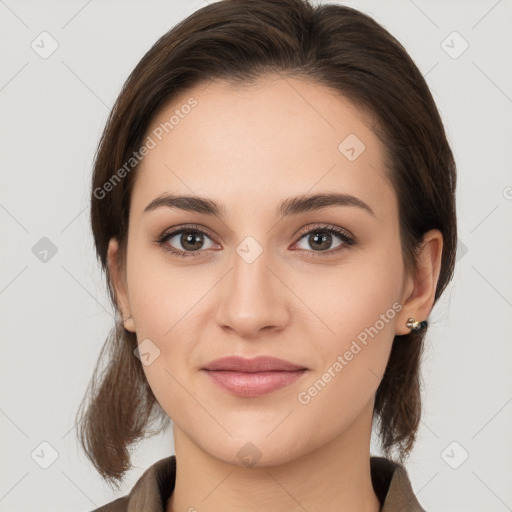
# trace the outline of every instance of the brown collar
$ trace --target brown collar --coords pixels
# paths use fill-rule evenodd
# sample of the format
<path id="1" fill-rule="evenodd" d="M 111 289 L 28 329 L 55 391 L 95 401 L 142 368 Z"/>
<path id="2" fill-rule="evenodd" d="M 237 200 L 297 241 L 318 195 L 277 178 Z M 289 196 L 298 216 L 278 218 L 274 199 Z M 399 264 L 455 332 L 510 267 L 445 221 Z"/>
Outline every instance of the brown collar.
<path id="1" fill-rule="evenodd" d="M 160 512 L 165 512 L 167 500 L 173 491 L 176 473 L 176 457 L 172 455 L 156 462 L 145 471 L 134 485 L 130 493 L 95 510 L 93 512 Z M 383 457 L 371 456 L 370 461 L 372 483 L 376 494 L 382 505 L 381 512 L 426 512 L 421 506 L 414 494 L 405 469 L 402 465 Z"/>
<path id="2" fill-rule="evenodd" d="M 371 456 L 370 461 L 372 482 L 374 490 L 382 505 L 381 512 L 426 512 L 419 503 L 414 493 L 406 471 L 402 465 L 383 457 Z"/>

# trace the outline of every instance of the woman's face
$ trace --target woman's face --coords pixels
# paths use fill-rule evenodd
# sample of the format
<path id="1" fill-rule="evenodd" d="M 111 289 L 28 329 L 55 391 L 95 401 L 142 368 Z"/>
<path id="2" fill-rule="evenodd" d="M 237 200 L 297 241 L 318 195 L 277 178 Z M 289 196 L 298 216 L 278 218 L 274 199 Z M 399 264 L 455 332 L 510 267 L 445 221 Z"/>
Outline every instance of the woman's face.
<path id="1" fill-rule="evenodd" d="M 398 203 L 383 166 L 384 149 L 358 110 L 344 98 L 319 85 L 297 79 L 274 77 L 240 88 L 221 82 L 198 86 L 172 101 L 153 121 L 146 135 L 154 141 L 138 172 L 131 199 L 126 267 L 116 288 L 125 313 L 133 316 L 124 325 L 137 335 L 143 357 L 145 374 L 157 400 L 182 434 L 203 451 L 228 463 L 242 465 L 242 454 L 251 453 L 257 465 L 272 465 L 289 461 L 325 445 L 354 435 L 354 425 L 370 425 L 375 393 L 382 378 L 395 334 L 407 334 L 405 309 L 399 312 L 413 284 L 404 274 L 399 235 Z M 249 359 L 263 355 L 282 359 L 308 369 L 286 386 L 253 396 L 242 396 L 217 385 L 203 368 L 215 359 L 234 355 Z M 161 205 L 145 210 L 151 202 L 165 194 L 192 197 L 216 206 L 219 215 L 212 215 L 196 201 L 196 208 Z M 357 198 L 343 204 L 319 200 L 303 203 L 303 197 L 338 193 Z M 160 247 L 156 241 L 163 235 L 184 227 L 191 232 L 171 235 Z M 116 242 L 111 240 L 110 254 L 115 254 Z M 366 442 L 369 429 L 359 429 Z M 338 228 L 342 235 L 324 230 Z"/>

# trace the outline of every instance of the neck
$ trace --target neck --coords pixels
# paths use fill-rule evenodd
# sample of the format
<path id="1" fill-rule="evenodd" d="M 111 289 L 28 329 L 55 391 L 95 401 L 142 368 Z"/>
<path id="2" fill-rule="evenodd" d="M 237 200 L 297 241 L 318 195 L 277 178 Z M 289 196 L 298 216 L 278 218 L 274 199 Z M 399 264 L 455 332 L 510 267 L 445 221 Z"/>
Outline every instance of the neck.
<path id="1" fill-rule="evenodd" d="M 379 512 L 381 505 L 372 487 L 369 450 L 373 401 L 366 411 L 341 435 L 316 450 L 278 465 L 266 467 L 247 467 L 230 464 L 213 457 L 194 444 L 178 426 L 174 424 L 174 435 L 176 458 L 176 479 L 174 491 L 168 501 L 166 512 L 191 511 L 212 512 L 216 511 L 231 512 L 242 510 L 255 511 L 280 512 L 284 510 L 292 512 L 317 512 L 334 509 L 339 512 Z"/>

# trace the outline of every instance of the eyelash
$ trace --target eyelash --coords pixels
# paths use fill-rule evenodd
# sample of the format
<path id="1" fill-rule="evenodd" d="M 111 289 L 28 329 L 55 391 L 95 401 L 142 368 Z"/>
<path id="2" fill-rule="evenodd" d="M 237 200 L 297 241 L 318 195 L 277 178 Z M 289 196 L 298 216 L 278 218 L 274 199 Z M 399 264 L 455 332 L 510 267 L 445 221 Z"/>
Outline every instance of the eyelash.
<path id="1" fill-rule="evenodd" d="M 321 233 L 325 232 L 333 234 L 340 238 L 343 244 L 333 250 L 321 251 L 307 251 L 314 253 L 308 257 L 323 257 L 323 254 L 331 255 L 355 244 L 355 240 L 344 230 L 335 226 L 325 225 L 317 225 L 301 233 L 297 242 L 306 236 L 317 231 Z M 182 257 L 196 257 L 196 253 L 200 253 L 205 250 L 191 251 L 184 251 L 176 249 L 165 243 L 171 238 L 186 231 L 196 232 L 206 236 L 212 238 L 207 232 L 195 225 L 186 225 L 169 232 L 165 232 L 154 242 L 159 246 L 171 254 Z"/>

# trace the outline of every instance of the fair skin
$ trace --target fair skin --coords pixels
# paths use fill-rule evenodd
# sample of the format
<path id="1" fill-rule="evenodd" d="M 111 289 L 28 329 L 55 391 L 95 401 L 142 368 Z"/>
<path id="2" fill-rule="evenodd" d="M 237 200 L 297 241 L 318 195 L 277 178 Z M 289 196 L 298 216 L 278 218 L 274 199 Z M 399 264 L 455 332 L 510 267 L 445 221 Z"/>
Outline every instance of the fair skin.
<path id="1" fill-rule="evenodd" d="M 177 464 L 176 488 L 167 503 L 167 512 L 202 511 L 303 511 L 378 512 L 380 505 L 371 483 L 369 450 L 374 397 L 386 366 L 394 336 L 409 333 L 407 318 L 427 319 L 433 305 L 441 258 L 442 236 L 436 229 L 426 233 L 415 276 L 405 276 L 401 252 L 397 198 L 383 167 L 384 149 L 364 116 L 346 98 L 313 82 L 273 75 L 241 89 L 222 81 L 188 90 L 157 114 L 147 133 L 169 118 L 192 95 L 199 104 L 146 156 L 139 170 L 131 198 L 126 267 L 118 267 L 116 239 L 110 241 L 108 256 L 118 303 L 127 330 L 136 333 L 139 344 L 148 337 L 161 353 L 144 371 L 155 397 L 172 420 Z M 259 397 L 236 397 L 212 384 L 200 369 L 206 363 L 231 354 L 247 358 L 268 354 L 309 368 L 294 384 Z M 380 329 L 329 383 L 306 404 L 299 402 L 298 393 L 308 390 L 367 327 L 373 326 L 396 303 L 402 306 Z M 375 214 L 354 205 L 335 205 L 276 218 L 276 209 L 286 198 L 321 193 L 347 193 L 365 202 Z M 163 206 L 144 213 L 145 206 L 163 193 L 208 198 L 225 208 L 223 217 Z M 185 258 L 171 254 L 154 242 L 161 234 L 191 223 L 208 233 L 191 247 L 178 233 L 164 243 L 169 247 L 193 254 Z M 356 244 L 348 245 L 334 233 L 320 249 L 312 236 L 302 234 L 320 224 L 342 228 L 353 236 Z M 351 162 L 337 147 L 351 133 L 365 143 L 365 150 Z M 263 250 L 257 259 L 248 263 L 236 250 L 246 237 L 252 237 Z M 255 446 L 260 457 L 251 468 L 236 454 L 249 443 Z M 320 236 L 330 236 L 319 228 Z"/>

